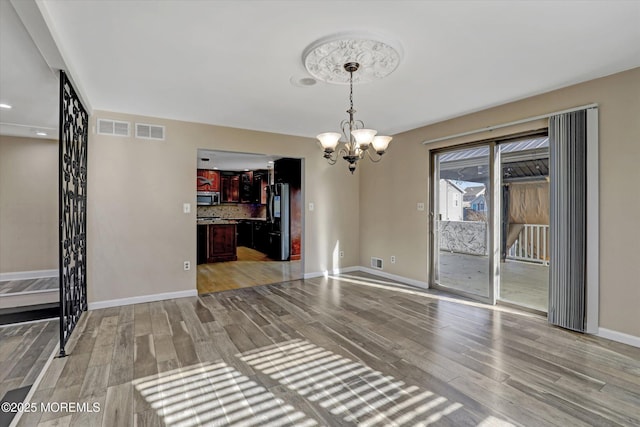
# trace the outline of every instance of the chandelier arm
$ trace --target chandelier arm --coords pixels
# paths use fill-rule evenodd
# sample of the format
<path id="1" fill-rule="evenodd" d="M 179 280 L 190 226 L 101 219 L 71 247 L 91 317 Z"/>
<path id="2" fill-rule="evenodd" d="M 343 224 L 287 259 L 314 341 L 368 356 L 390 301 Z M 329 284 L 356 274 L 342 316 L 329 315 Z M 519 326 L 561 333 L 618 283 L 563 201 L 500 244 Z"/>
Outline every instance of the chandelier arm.
<path id="1" fill-rule="evenodd" d="M 341 126 L 342 132 L 343 134 L 346 139 L 346 144 L 350 143 L 351 137 L 350 132 L 351 128 L 350 123 L 348 120 L 344 120 L 341 122 Z"/>
<path id="2" fill-rule="evenodd" d="M 382 159 L 382 155 L 377 153 L 377 152 L 372 153 L 370 149 L 366 149 L 368 150 L 364 150 L 364 154 L 365 152 L 367 156 L 373 163 L 379 163 Z"/>
<path id="3" fill-rule="evenodd" d="M 330 165 L 335 165 L 339 157 L 340 157 L 337 152 L 333 151 L 335 152 L 330 153 L 326 153 L 325 152 L 324 157 Z"/>

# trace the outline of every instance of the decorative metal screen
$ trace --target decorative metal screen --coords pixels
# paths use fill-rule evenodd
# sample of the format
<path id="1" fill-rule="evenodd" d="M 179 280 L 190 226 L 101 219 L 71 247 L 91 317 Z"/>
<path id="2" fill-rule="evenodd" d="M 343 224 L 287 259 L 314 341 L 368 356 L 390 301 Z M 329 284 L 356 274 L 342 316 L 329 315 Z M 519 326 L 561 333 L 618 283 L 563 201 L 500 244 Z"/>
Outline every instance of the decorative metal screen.
<path id="1" fill-rule="evenodd" d="M 59 264 L 60 290 L 60 356 L 65 357 L 65 346 L 82 313 L 87 308 L 86 285 L 86 219 L 88 114 L 67 77 L 64 71 L 60 71 L 60 108 L 59 131 Z"/>

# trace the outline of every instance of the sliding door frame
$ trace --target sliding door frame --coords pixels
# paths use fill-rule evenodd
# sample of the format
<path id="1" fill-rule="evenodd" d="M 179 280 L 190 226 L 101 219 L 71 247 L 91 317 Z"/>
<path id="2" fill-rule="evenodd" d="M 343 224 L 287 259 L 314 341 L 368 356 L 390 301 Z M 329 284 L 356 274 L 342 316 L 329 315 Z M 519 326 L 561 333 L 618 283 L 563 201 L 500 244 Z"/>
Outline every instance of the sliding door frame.
<path id="1" fill-rule="evenodd" d="M 499 233 L 496 238 L 495 227 L 499 227 L 501 218 L 499 211 L 501 204 L 499 197 L 499 191 L 501 178 L 500 174 L 499 153 L 496 149 L 497 145 L 494 140 L 485 140 L 431 150 L 430 155 L 431 186 L 429 194 L 429 245 L 430 249 L 429 270 L 429 287 L 445 291 L 495 306 L 496 300 L 496 284 L 499 283 L 500 263 L 494 261 L 499 259 L 500 244 Z M 436 161 L 436 156 L 448 152 L 483 147 L 489 147 L 489 167 L 490 203 L 491 207 L 488 212 L 487 227 L 488 258 L 489 266 L 488 297 L 467 292 L 443 285 L 437 282 L 435 277 L 439 255 L 439 243 L 437 238 L 436 221 L 436 207 L 438 202 L 436 196 L 439 183 L 439 166 Z"/>
<path id="2" fill-rule="evenodd" d="M 429 240 L 430 256 L 428 261 L 429 269 L 429 287 L 445 291 L 470 298 L 478 301 L 493 305 L 500 301 L 501 239 L 502 215 L 502 167 L 500 145 L 505 143 L 514 142 L 520 139 L 530 138 L 549 134 L 547 128 L 501 136 L 497 138 L 488 139 L 434 149 L 429 152 L 430 157 L 431 185 L 429 199 L 430 206 L 429 219 Z M 436 239 L 437 234 L 436 225 L 436 216 L 435 212 L 437 200 L 436 195 L 439 182 L 439 166 L 436 162 L 436 155 L 448 152 L 482 147 L 489 146 L 489 164 L 490 176 L 489 181 L 490 189 L 489 193 L 491 198 L 487 222 L 489 265 L 489 296 L 485 297 L 442 285 L 436 281 L 435 274 L 439 256 L 439 248 Z"/>

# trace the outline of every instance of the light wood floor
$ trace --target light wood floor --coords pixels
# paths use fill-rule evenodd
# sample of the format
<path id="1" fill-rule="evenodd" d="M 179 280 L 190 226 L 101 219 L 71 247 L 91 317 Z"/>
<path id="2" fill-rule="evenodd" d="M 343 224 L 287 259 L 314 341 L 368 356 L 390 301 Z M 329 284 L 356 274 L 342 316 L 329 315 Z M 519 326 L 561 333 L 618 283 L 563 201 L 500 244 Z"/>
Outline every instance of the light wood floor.
<path id="1" fill-rule="evenodd" d="M 4 281 L 0 282 L 0 297 L 7 294 L 16 293 L 40 291 L 57 290 L 59 289 L 59 279 L 56 277 L 49 277 L 47 278 L 30 279 L 20 280 Z"/>
<path id="2" fill-rule="evenodd" d="M 389 282 L 362 273 L 228 291 L 194 297 L 85 312 L 68 345 L 69 357 L 53 361 L 31 402 L 97 402 L 102 410 L 91 413 L 26 413 L 19 422 L 22 427 L 46 422 L 77 426 L 241 425 L 246 426 L 441 425 L 445 426 L 488 425 L 551 426 L 640 425 L 640 349 L 552 327 L 541 316 L 452 298 L 440 292 L 427 292 L 389 286 Z"/>
<path id="3" fill-rule="evenodd" d="M 301 261 L 273 261 L 264 254 L 251 248 L 239 246 L 237 250 L 238 261 L 234 261 L 203 264 L 197 266 L 197 287 L 199 295 L 208 293 L 275 283 L 298 279 L 302 278 L 302 266 Z"/>
<path id="4" fill-rule="evenodd" d="M 30 387 L 39 375 L 58 343 L 59 333 L 59 324 L 57 320 L 2 326 L 0 328 L 0 401 L 8 392 L 26 387 Z M 0 420 L 2 420 L 2 414 L 0 414 Z"/>

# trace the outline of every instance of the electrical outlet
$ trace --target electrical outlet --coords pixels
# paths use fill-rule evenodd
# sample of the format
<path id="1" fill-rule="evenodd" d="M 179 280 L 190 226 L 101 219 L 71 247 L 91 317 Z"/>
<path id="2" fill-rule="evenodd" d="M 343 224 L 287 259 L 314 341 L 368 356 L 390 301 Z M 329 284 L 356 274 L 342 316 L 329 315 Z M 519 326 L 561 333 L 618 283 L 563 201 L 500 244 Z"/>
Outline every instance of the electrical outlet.
<path id="1" fill-rule="evenodd" d="M 391 263 L 394 264 L 396 263 L 396 258 L 395 256 L 391 256 L 390 259 Z"/>
<path id="2" fill-rule="evenodd" d="M 184 266 L 183 264 L 184 271 L 186 271 L 190 270 L 190 262 L 188 261 L 184 261 Z"/>
<path id="3" fill-rule="evenodd" d="M 344 258 L 344 251 L 340 251 L 339 253 L 339 257 L 342 258 Z"/>
<path id="4" fill-rule="evenodd" d="M 314 211 L 314 203 L 312 202 L 311 201 L 308 205 L 309 211 Z"/>
<path id="5" fill-rule="evenodd" d="M 190 203 L 184 203 L 183 206 L 183 213 L 187 214 L 191 212 L 191 207 Z"/>
<path id="6" fill-rule="evenodd" d="M 423 203 L 417 203 L 417 210 L 420 211 L 424 211 L 425 209 L 425 204 Z"/>

